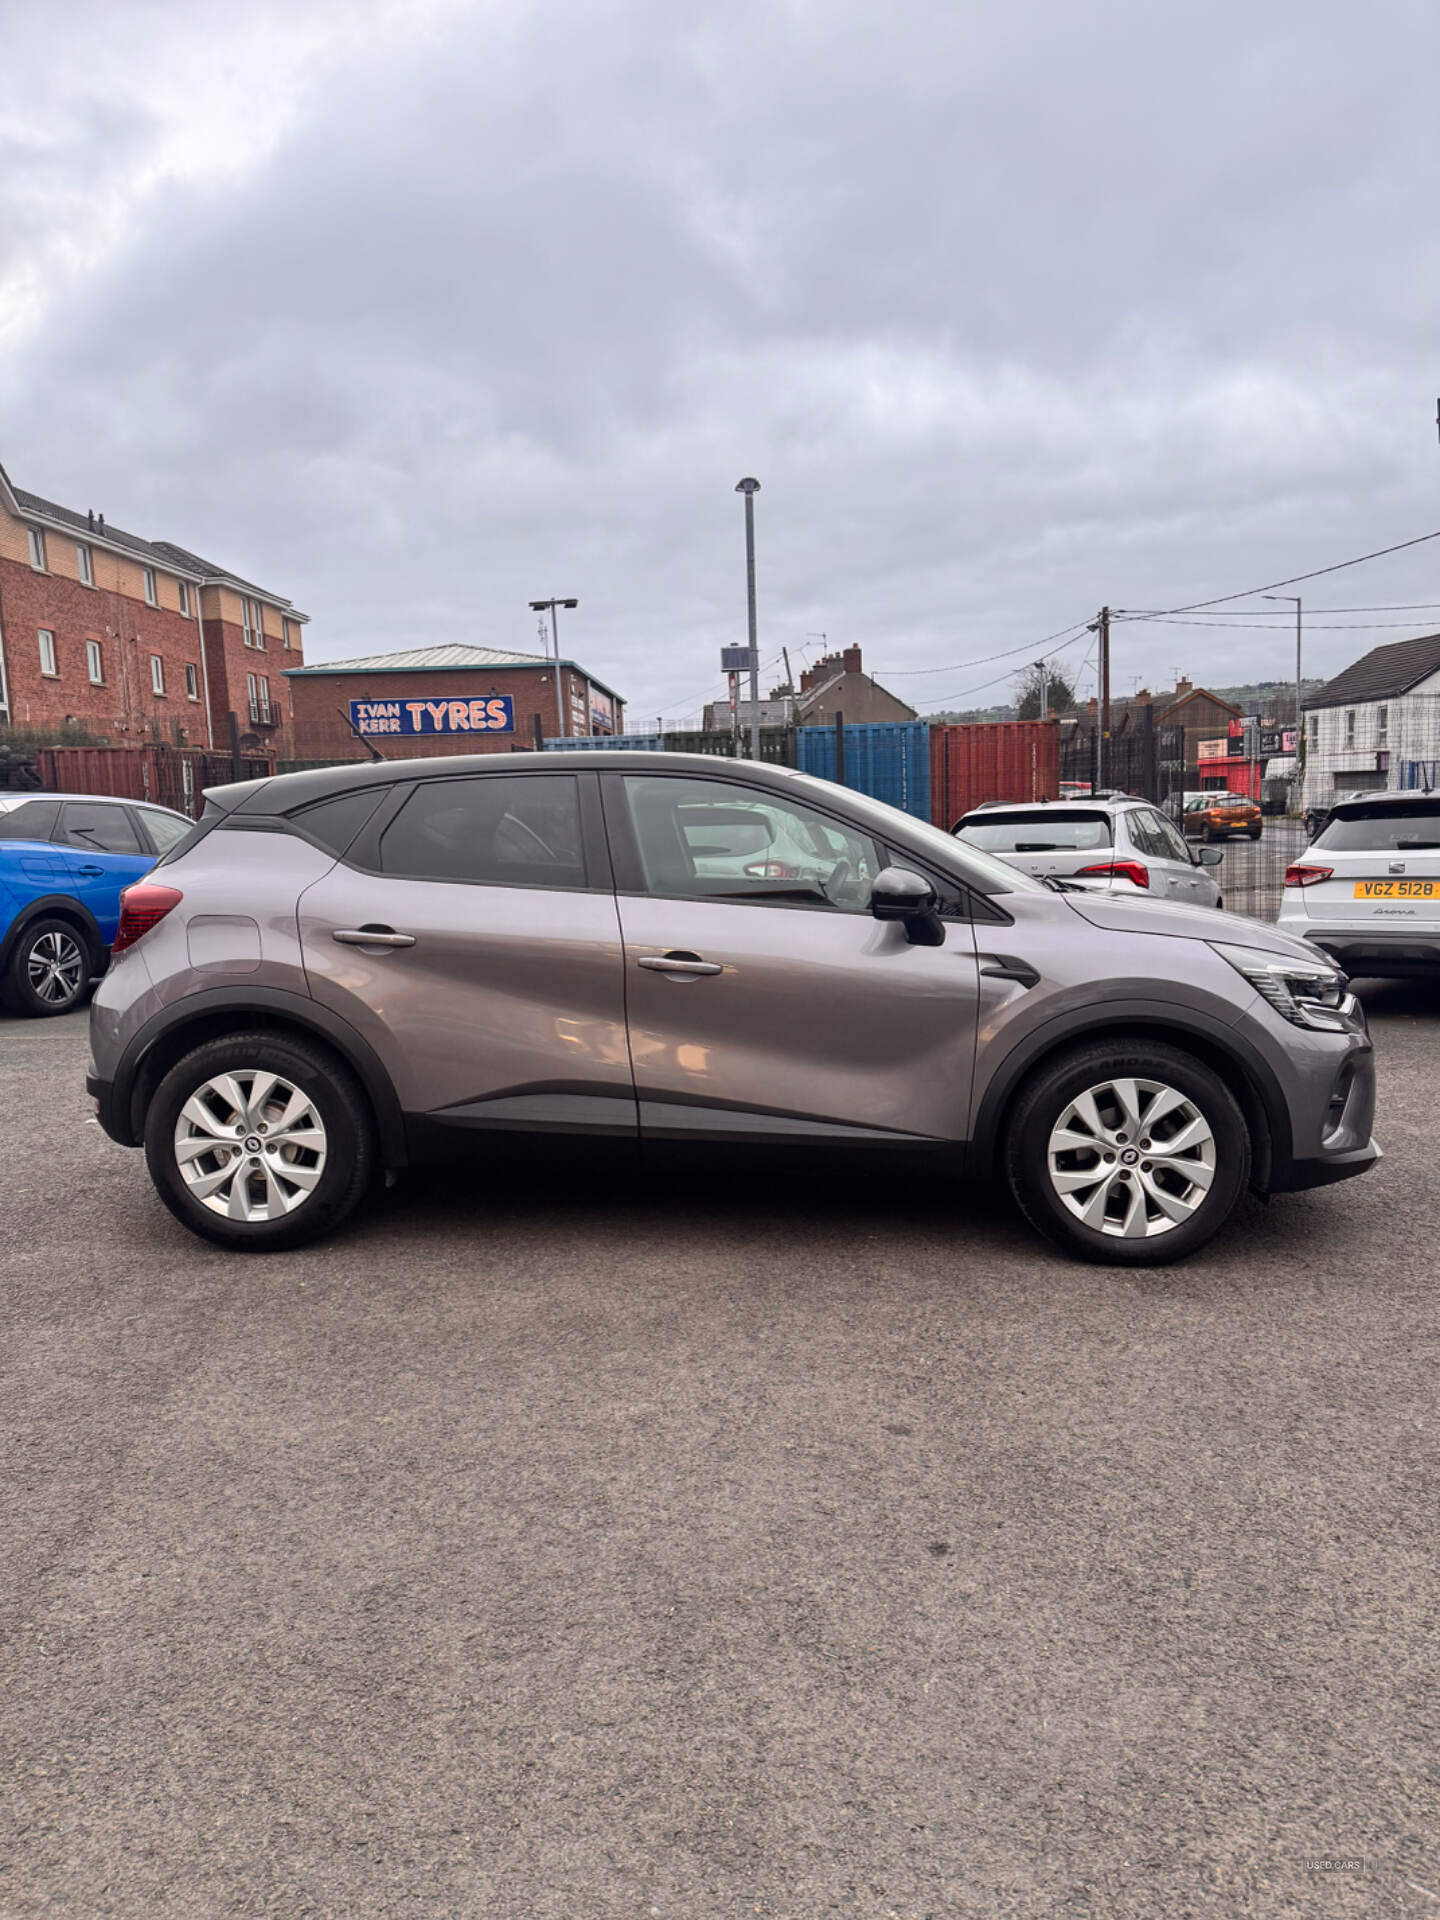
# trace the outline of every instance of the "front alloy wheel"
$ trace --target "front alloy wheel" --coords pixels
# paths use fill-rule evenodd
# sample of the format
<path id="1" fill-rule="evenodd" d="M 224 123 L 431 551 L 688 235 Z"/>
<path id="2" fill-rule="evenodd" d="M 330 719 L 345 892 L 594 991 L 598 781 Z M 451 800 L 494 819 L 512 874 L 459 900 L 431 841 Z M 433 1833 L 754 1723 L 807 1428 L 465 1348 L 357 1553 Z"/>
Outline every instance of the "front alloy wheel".
<path id="1" fill-rule="evenodd" d="M 1155 1080 L 1125 1077 L 1104 1081 L 1083 1091 L 1067 1104 L 1050 1135 L 1047 1158 L 1050 1182 L 1065 1209 L 1092 1230 L 1127 1239 L 1155 1237 L 1191 1219 L 1209 1191 L 1215 1176 L 1216 1154 L 1214 1134 L 1200 1109 L 1176 1089 Z"/>

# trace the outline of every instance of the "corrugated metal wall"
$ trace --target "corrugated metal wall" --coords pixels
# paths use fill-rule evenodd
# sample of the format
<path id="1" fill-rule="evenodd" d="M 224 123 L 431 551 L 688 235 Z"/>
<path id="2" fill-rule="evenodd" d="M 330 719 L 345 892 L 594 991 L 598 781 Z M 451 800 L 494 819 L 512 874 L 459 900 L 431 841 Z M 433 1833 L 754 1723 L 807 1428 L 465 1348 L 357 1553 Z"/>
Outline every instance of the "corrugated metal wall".
<path id="1" fill-rule="evenodd" d="M 967 812 L 984 801 L 1027 802 L 1059 798 L 1059 728 L 1057 720 L 933 726 L 930 731 L 932 822 L 948 830 Z"/>
<path id="2" fill-rule="evenodd" d="M 104 795 L 152 802 L 197 816 L 205 787 L 227 784 L 235 778 L 230 755 L 153 744 L 129 747 L 43 747 L 36 750 L 36 766 L 46 789 L 53 792 Z M 241 759 L 240 779 L 263 778 L 276 770 L 273 759 L 248 756 Z"/>
<path id="3" fill-rule="evenodd" d="M 906 723 L 888 722 L 844 726 L 844 785 L 928 821 L 931 816 L 931 767 L 928 725 L 919 721 Z M 797 764 L 800 770 L 831 781 L 837 780 L 836 727 L 806 727 L 799 730 Z"/>

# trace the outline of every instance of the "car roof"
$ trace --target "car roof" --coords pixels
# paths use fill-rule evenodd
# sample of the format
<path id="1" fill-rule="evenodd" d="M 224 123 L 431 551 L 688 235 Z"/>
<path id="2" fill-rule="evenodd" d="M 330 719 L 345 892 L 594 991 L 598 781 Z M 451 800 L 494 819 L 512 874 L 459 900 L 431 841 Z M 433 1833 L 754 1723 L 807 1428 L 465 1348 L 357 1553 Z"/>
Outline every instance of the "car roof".
<path id="1" fill-rule="evenodd" d="M 1047 802 L 988 802 L 971 809 L 961 819 L 969 819 L 985 811 L 997 810 L 1041 816 L 1082 814 L 1138 806 L 1150 806 L 1149 802 L 1133 796 L 1121 798 L 1103 797 L 1093 799 L 1083 797 Z"/>
<path id="2" fill-rule="evenodd" d="M 10 811 L 22 804 L 37 800 L 72 801 L 93 801 L 150 808 L 183 819 L 188 817 L 183 813 L 156 801 L 124 795 L 55 792 L 45 789 L 7 790 L 0 792 L 0 812 Z"/>
<path id="3" fill-rule="evenodd" d="M 1440 791 L 1431 792 L 1418 789 L 1367 794 L 1362 797 L 1338 802 L 1332 809 L 1332 818 L 1349 819 L 1382 818 L 1393 815 L 1401 816 L 1417 809 L 1427 813 L 1440 812 Z"/>

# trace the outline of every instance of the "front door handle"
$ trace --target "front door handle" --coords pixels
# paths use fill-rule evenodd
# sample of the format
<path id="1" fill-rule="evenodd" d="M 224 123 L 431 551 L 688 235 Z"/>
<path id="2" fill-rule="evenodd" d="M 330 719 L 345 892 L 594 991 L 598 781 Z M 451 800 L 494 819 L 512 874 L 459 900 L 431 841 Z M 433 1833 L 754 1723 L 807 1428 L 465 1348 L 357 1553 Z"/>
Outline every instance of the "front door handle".
<path id="1" fill-rule="evenodd" d="M 982 976 L 1003 979 L 1018 983 L 1028 989 L 1040 983 L 1041 975 L 1032 965 L 1018 957 L 1001 953 L 981 953 L 976 956 L 979 963 L 979 972 Z"/>
<path id="2" fill-rule="evenodd" d="M 643 969 L 679 976 L 692 977 L 720 975 L 723 971 L 722 964 L 705 961 L 693 953 L 676 951 L 662 956 L 642 956 L 637 963 Z"/>
<path id="3" fill-rule="evenodd" d="M 394 931 L 391 927 L 378 926 L 338 930 L 332 933 L 333 940 L 341 944 L 365 947 L 405 948 L 416 945 L 414 936 Z"/>

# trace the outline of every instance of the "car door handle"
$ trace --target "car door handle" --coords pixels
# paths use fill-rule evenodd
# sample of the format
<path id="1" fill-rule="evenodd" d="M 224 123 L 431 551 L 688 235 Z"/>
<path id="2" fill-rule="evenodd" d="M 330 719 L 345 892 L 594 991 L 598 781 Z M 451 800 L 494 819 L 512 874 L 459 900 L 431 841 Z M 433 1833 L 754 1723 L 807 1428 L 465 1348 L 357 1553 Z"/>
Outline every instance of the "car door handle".
<path id="1" fill-rule="evenodd" d="M 679 951 L 661 956 L 643 956 L 638 959 L 638 966 L 647 970 L 687 977 L 710 976 L 720 975 L 723 971 L 722 964 L 705 961 L 692 953 Z"/>
<path id="2" fill-rule="evenodd" d="M 1032 965 L 1015 956 L 996 953 L 982 953 L 977 955 L 980 975 L 1013 981 L 1028 989 L 1040 983 L 1041 975 Z"/>
<path id="3" fill-rule="evenodd" d="M 337 943 L 354 946 L 397 948 L 413 947 L 416 943 L 414 937 L 386 927 L 376 926 L 357 929 L 334 930 L 332 937 Z"/>
<path id="4" fill-rule="evenodd" d="M 89 877 L 103 877 L 105 870 L 99 866 L 86 864 L 77 868 L 78 875 Z"/>

